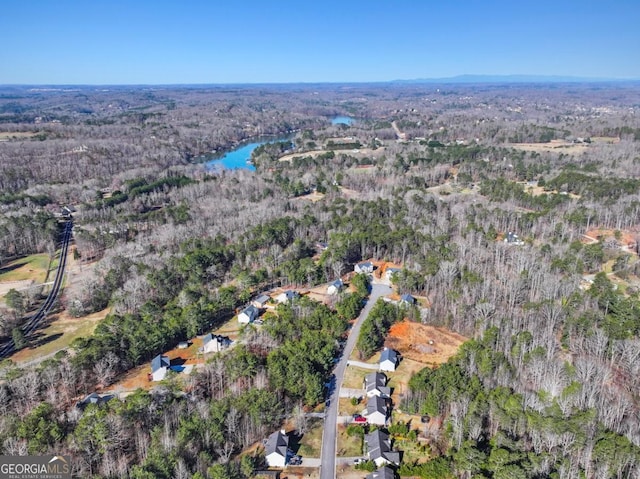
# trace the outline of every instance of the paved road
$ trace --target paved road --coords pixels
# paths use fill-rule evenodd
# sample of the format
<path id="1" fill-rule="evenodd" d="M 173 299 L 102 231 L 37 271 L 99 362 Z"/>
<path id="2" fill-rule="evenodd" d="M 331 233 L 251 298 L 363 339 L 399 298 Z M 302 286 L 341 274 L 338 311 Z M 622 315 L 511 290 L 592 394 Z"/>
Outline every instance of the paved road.
<path id="1" fill-rule="evenodd" d="M 69 244 L 72 234 L 72 221 L 67 221 L 63 235 L 59 264 L 53 284 L 46 299 L 37 312 L 32 317 L 28 318 L 26 322 L 21 328 L 27 338 L 41 323 L 53 306 L 56 300 L 62 284 L 66 265 L 67 255 Z M 0 358 L 6 357 L 12 354 L 15 350 L 15 346 L 12 339 L 0 345 Z"/>
<path id="2" fill-rule="evenodd" d="M 335 381 L 335 385 L 328 399 L 328 405 L 325 411 L 325 426 L 323 432 L 323 438 L 321 456 L 320 479 L 335 479 L 336 475 L 336 449 L 339 393 L 341 388 L 345 371 L 347 366 L 348 359 L 352 352 L 357 341 L 363 320 L 367 317 L 373 306 L 379 297 L 392 293 L 391 288 L 385 285 L 377 284 L 373 284 L 370 297 L 350 332 L 342 356 L 334 369 Z"/>

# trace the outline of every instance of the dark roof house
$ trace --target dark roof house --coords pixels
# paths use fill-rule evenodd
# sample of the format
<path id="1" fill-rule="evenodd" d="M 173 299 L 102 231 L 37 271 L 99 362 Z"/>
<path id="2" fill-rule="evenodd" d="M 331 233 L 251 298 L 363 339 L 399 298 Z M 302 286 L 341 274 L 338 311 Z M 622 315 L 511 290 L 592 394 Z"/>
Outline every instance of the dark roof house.
<path id="1" fill-rule="evenodd" d="M 383 373 L 379 372 L 373 372 L 366 375 L 364 379 L 364 386 L 366 397 L 379 396 L 383 398 L 388 398 L 391 394 L 391 388 L 386 386 L 387 381 L 387 377 Z"/>
<path id="2" fill-rule="evenodd" d="M 378 429 L 366 435 L 365 436 L 365 442 L 369 459 L 373 461 L 378 467 L 388 464 L 392 464 L 399 465 L 401 460 L 400 456 L 400 452 L 392 450 L 391 441 L 388 434 Z"/>
<path id="3" fill-rule="evenodd" d="M 385 466 L 367 475 L 365 479 L 395 479 L 395 475 L 394 470 L 387 466 Z"/>
<path id="4" fill-rule="evenodd" d="M 270 467 L 284 467 L 287 463 L 289 456 L 288 447 L 289 443 L 289 439 L 284 430 L 278 431 L 271 434 L 268 438 L 265 445 L 265 457 Z"/>

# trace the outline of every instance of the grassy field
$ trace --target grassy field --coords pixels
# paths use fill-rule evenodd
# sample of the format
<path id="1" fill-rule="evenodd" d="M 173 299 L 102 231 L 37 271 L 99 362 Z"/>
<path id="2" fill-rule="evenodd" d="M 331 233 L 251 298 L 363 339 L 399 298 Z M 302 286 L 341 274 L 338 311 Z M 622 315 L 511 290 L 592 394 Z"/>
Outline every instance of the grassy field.
<path id="1" fill-rule="evenodd" d="M 230 320 L 223 324 L 217 329 L 212 333 L 220 335 L 227 336 L 234 341 L 238 339 L 242 326 L 238 321 L 236 316 L 230 319 Z"/>
<path id="2" fill-rule="evenodd" d="M 366 409 L 366 398 L 364 398 L 355 406 L 351 404 L 351 398 L 339 398 L 339 404 L 338 408 L 339 412 L 339 415 L 348 415 L 350 416 L 354 414 L 361 414 L 364 409 Z"/>
<path id="3" fill-rule="evenodd" d="M 303 457 L 312 457 L 310 458 L 320 457 L 322 442 L 322 437 L 324 426 L 323 420 L 315 418 L 310 420 L 308 431 L 303 435 L 299 443 L 299 448 L 297 454 Z"/>
<path id="4" fill-rule="evenodd" d="M 342 387 L 347 388 L 362 388 L 363 386 L 364 377 L 368 374 L 374 371 L 349 365 L 346 369 L 343 381 Z"/>
<path id="5" fill-rule="evenodd" d="M 31 347 L 26 348 L 14 354 L 11 358 L 16 363 L 21 364 L 49 357 L 61 350 L 67 349 L 73 341 L 77 338 L 90 336 L 99 322 L 108 314 L 109 309 L 104 310 L 81 318 L 71 318 L 63 314 L 60 315 L 39 332 L 38 336 L 31 343 Z"/>
<path id="6" fill-rule="evenodd" d="M 0 141 L 25 139 L 32 138 L 40 133 L 34 132 L 0 132 Z"/>
<path id="7" fill-rule="evenodd" d="M 363 453 L 363 441 L 361 437 L 355 436 L 349 437 L 346 433 L 346 427 L 341 425 L 338 428 L 337 451 L 337 456 L 342 457 L 352 457 L 361 456 Z"/>
<path id="8" fill-rule="evenodd" d="M 15 260 L 0 268 L 0 282 L 5 282 L 31 280 L 41 283 L 45 280 L 49 264 L 49 256 L 46 254 L 36 254 Z"/>
<path id="9" fill-rule="evenodd" d="M 431 458 L 429 446 L 422 444 L 418 441 L 411 441 L 399 438 L 394 441 L 394 448 L 403 452 L 403 462 L 410 463 L 415 461 L 419 463 L 428 462 Z"/>

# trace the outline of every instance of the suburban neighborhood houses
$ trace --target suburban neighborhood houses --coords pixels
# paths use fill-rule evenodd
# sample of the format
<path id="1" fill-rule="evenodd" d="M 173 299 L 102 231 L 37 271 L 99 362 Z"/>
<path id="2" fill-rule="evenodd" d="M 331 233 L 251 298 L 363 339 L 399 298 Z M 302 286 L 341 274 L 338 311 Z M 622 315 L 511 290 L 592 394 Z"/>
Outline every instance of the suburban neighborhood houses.
<path id="1" fill-rule="evenodd" d="M 265 446 L 265 457 L 267 462 L 270 467 L 277 467 L 282 468 L 286 466 L 291 456 L 289 449 L 289 438 L 284 430 L 273 432 L 267 439 Z"/>

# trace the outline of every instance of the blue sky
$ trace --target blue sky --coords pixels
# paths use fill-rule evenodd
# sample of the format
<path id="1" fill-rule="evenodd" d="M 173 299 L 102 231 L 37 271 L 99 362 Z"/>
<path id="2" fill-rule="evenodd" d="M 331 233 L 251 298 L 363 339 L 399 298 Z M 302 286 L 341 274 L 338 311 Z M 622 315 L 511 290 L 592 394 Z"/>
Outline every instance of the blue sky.
<path id="1" fill-rule="evenodd" d="M 322 0 L 273 1 L 171 0 L 4 0 L 0 9 L 0 84 L 144 84 L 379 81 L 404 79 L 448 77 L 463 74 L 527 74 L 640 79 L 640 1 L 550 0 L 408 0 L 402 1 Z"/>

